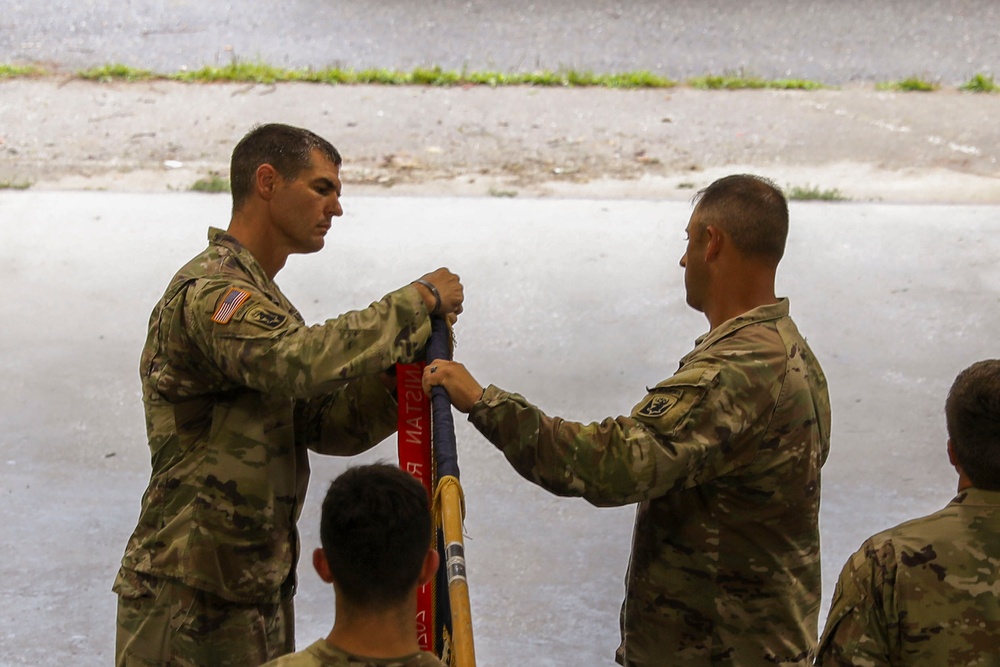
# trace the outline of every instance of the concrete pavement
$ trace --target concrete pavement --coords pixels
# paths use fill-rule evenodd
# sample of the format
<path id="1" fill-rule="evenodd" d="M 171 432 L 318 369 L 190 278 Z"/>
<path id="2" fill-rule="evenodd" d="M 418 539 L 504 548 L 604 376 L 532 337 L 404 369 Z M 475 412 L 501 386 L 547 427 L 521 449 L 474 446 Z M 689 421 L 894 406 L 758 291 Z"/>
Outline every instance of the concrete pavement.
<path id="1" fill-rule="evenodd" d="M 929 94 L 884 92 L 862 87 L 813 91 L 701 91 L 683 87 L 665 90 L 504 87 L 447 88 L 376 86 L 189 84 L 162 81 L 106 84 L 49 77 L 0 82 L 0 182 L 29 183 L 38 190 L 184 191 L 208 175 L 227 177 L 232 148 L 255 122 L 284 122 L 311 128 L 331 140 L 343 154 L 345 190 L 349 195 L 492 196 L 689 200 L 693 192 L 725 174 L 749 171 L 767 175 L 783 186 L 837 191 L 850 200 L 907 203 L 1000 204 L 1000 127 L 993 121 L 1000 113 L 1000 96 L 944 90 Z"/>
<path id="2" fill-rule="evenodd" d="M 230 201 L 224 195 L 0 192 L 0 275 L 5 323 L 0 332 L 0 514 L 4 537 L 0 545 L 0 665 L 109 664 L 113 651 L 115 597 L 109 590 L 149 473 L 136 367 L 149 312 L 175 268 L 204 246 L 207 225 L 225 226 Z M 441 264 L 458 271 L 467 287 L 467 306 L 459 325 L 457 355 L 483 380 L 523 393 L 549 412 L 585 422 L 628 411 L 648 386 L 671 374 L 707 323 L 685 306 L 679 259 L 689 207 L 682 202 L 569 200 L 349 197 L 322 253 L 292 259 L 277 280 L 310 322 L 361 306 Z M 792 203 L 792 230 L 778 285 L 829 376 L 834 411 L 832 452 L 823 476 L 824 615 L 837 573 L 847 556 L 873 531 L 943 506 L 952 496 L 956 480 L 945 455 L 943 400 L 956 373 L 974 360 L 997 356 L 996 331 L 1000 330 L 1000 208 L 983 206 L 949 207 Z M 553 498 L 520 479 L 478 434 L 459 418 L 460 459 L 468 504 L 467 551 L 477 649 L 480 665 L 612 665 L 633 508 L 596 509 L 579 500 Z M 298 642 L 302 646 L 325 633 L 332 620 L 332 596 L 304 562 L 300 569 Z M 315 545 L 318 502 L 327 481 L 354 461 L 394 457 L 394 442 L 386 442 L 357 460 L 314 459 L 313 487 L 301 523 L 305 549 Z"/>

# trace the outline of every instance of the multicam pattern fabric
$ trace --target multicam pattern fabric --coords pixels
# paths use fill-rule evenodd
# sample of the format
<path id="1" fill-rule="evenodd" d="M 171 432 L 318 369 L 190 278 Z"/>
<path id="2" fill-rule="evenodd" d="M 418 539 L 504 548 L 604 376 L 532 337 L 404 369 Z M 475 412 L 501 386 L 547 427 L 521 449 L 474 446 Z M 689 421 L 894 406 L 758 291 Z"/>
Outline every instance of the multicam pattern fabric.
<path id="1" fill-rule="evenodd" d="M 276 603 L 246 604 L 225 601 L 215 596 L 168 579 L 159 579 L 123 569 L 118 603 L 115 663 L 117 667 L 134 667 L 138 665 L 169 665 L 173 667 L 245 667 L 255 665 L 294 651 L 294 612 L 292 599 Z"/>
<path id="2" fill-rule="evenodd" d="M 376 659 L 357 656 L 352 655 L 330 645 L 324 640 L 318 640 L 301 652 L 284 656 L 276 660 L 267 663 L 262 667 L 447 667 L 430 652 L 422 652 L 409 656 L 391 659 Z"/>
<path id="3" fill-rule="evenodd" d="M 547 416 L 520 396 L 490 386 L 470 414 L 470 420 L 525 478 L 559 495 L 581 496 L 599 507 L 639 503 L 621 620 L 622 642 L 616 659 L 627 666 L 698 665 L 808 665 L 815 649 L 821 584 L 818 519 L 821 468 L 829 451 L 830 407 L 826 380 L 815 357 L 789 317 L 786 299 L 727 321 L 698 340 L 675 375 L 650 389 L 629 415 L 585 425 Z"/>
<path id="4" fill-rule="evenodd" d="M 399 361 L 410 362 L 427 342 L 431 321 L 415 287 L 403 287 L 361 311 L 351 312 L 310 327 L 247 250 L 221 230 L 211 229 L 209 247 L 178 272 L 151 316 L 140 369 L 152 470 L 136 528 L 127 545 L 121 568 L 175 580 L 234 602 L 273 603 L 291 594 L 290 578 L 297 556 L 296 522 L 305 496 L 309 474 L 308 448 L 323 454 L 352 455 L 370 448 L 396 430 L 396 403 L 378 375 Z M 235 304 L 233 288 L 250 296 Z M 114 590 L 123 589 L 120 575 Z"/>
<path id="5" fill-rule="evenodd" d="M 1000 493 L 972 488 L 962 492 L 948 505 L 936 513 L 904 523 L 869 538 L 847 562 L 838 580 L 816 664 L 829 667 L 923 666 L 930 667 L 1000 666 L 1000 517 Z"/>

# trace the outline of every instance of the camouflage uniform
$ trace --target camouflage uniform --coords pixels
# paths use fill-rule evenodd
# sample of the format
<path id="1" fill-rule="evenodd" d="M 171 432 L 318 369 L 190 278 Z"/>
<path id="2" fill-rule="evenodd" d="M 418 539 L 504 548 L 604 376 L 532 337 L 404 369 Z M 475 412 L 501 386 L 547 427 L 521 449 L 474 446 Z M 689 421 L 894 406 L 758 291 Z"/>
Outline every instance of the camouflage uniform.
<path id="1" fill-rule="evenodd" d="M 114 589 L 119 595 L 119 636 L 140 652 L 143 640 L 128 640 L 149 618 L 137 605 L 154 593 L 160 581 L 171 580 L 225 603 L 275 606 L 292 598 L 298 542 L 295 524 L 305 497 L 309 473 L 308 449 L 324 454 L 352 455 L 370 448 L 395 431 L 396 403 L 378 375 L 397 361 L 410 361 L 429 338 L 430 319 L 417 289 L 408 285 L 366 308 L 310 327 L 247 250 L 221 230 L 211 229 L 209 247 L 178 272 L 151 316 L 140 368 L 152 470 L 136 528 L 127 545 Z"/>
<path id="2" fill-rule="evenodd" d="M 269 663 L 261 667 L 447 667 L 430 652 L 422 652 L 409 656 L 392 659 L 376 659 L 351 655 L 329 644 L 324 640 L 318 640 L 301 652 L 285 656 Z"/>
<path id="3" fill-rule="evenodd" d="M 789 317 L 787 300 L 753 309 L 700 337 L 674 376 L 653 387 L 628 416 L 585 425 L 547 416 L 520 396 L 489 386 L 469 418 L 525 478 L 558 495 L 581 496 L 599 507 L 638 503 L 621 623 L 622 642 L 616 659 L 627 666 L 808 664 L 815 648 L 821 583 L 818 522 L 820 471 L 829 449 L 830 408 L 826 380 L 816 359 Z"/>
<path id="4" fill-rule="evenodd" d="M 982 665 L 1000 665 L 1000 580 L 997 573 L 1000 556 L 1000 493 L 971 488 L 962 492 L 941 511 L 902 524 L 869 538 L 844 566 L 835 591 L 816 664 L 828 666 L 915 666 L 938 667 Z"/>

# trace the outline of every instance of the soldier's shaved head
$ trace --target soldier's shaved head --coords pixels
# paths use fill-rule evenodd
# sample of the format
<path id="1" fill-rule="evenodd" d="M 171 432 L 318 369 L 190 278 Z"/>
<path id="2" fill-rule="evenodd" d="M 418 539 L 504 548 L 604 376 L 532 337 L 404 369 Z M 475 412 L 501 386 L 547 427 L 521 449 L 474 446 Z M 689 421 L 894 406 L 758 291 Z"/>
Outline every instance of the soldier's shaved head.
<path id="1" fill-rule="evenodd" d="M 758 258 L 776 266 L 783 255 L 787 237 L 789 216 L 787 201 L 783 193 L 773 182 L 760 176 L 741 174 L 721 178 L 697 193 L 693 200 L 696 206 L 694 218 L 701 227 L 711 225 L 725 232 L 732 240 L 734 247 L 746 256 Z"/>
<path id="2" fill-rule="evenodd" d="M 965 474 L 976 488 L 993 491 L 1000 491 L 1000 359 L 992 359 L 978 362 L 963 370 L 955 380 L 948 395 L 945 408 L 948 433 L 956 459 Z"/>

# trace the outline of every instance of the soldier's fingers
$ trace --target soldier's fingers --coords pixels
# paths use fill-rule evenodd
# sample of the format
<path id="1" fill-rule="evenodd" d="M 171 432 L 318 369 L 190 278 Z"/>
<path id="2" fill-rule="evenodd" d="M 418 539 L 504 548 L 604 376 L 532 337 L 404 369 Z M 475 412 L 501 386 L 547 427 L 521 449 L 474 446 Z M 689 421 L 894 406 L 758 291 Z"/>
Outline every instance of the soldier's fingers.
<path id="1" fill-rule="evenodd" d="M 424 371 L 422 378 L 422 387 L 425 393 L 425 394 L 429 394 L 432 386 L 433 386 L 432 381 L 430 367 L 426 367 Z"/>
<path id="2" fill-rule="evenodd" d="M 437 360 L 425 367 L 422 378 L 422 383 L 425 393 L 429 393 L 431 387 L 443 384 L 443 378 L 442 367 L 444 362 Z"/>

